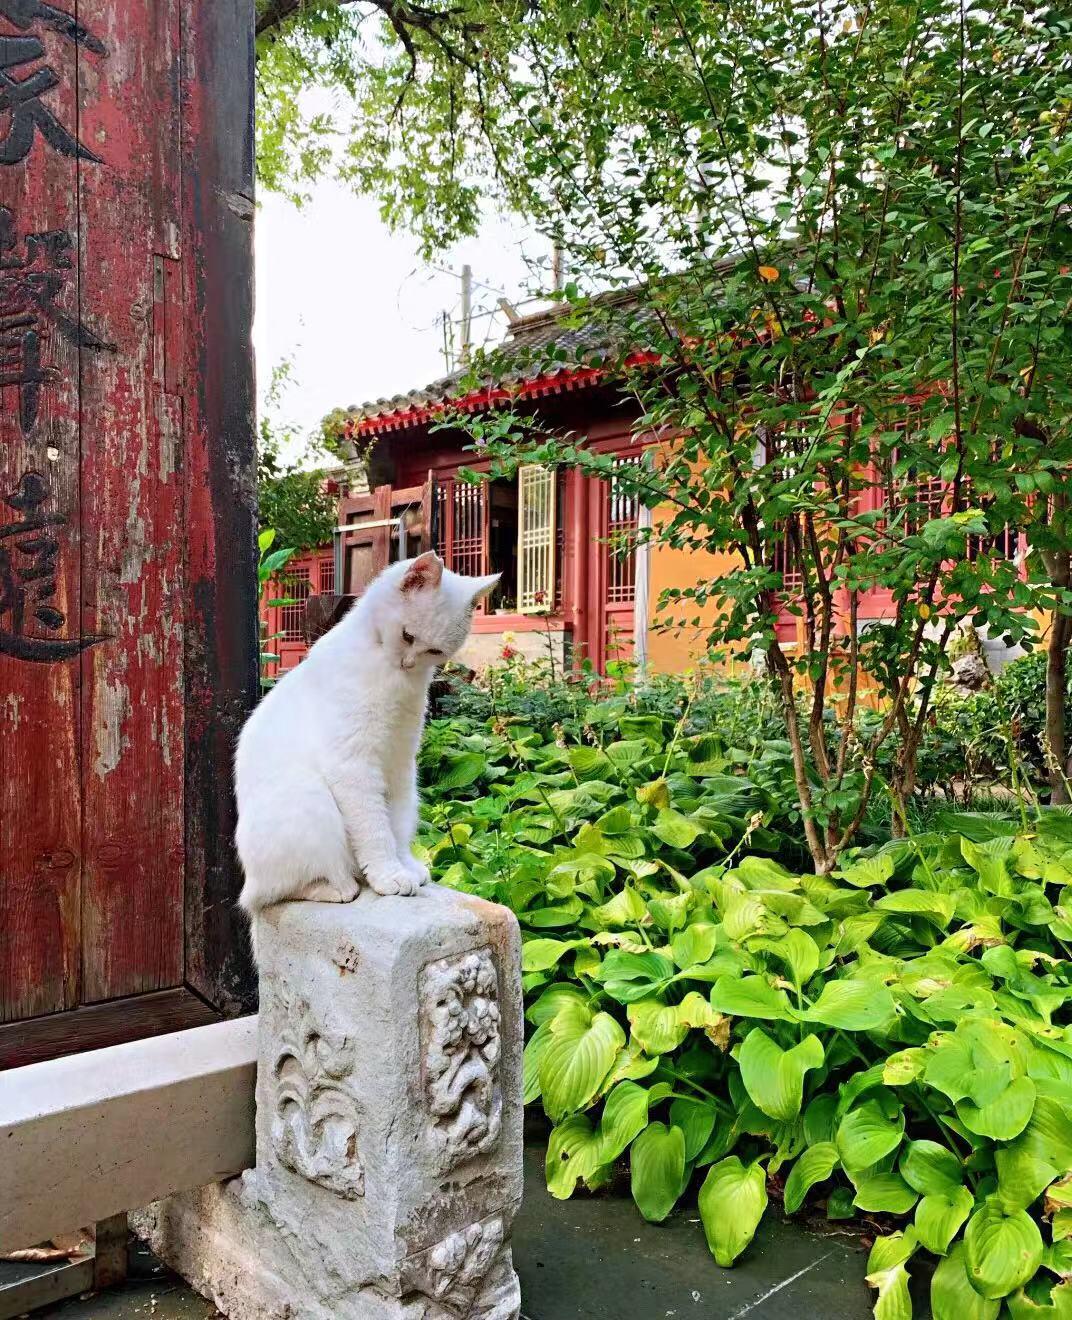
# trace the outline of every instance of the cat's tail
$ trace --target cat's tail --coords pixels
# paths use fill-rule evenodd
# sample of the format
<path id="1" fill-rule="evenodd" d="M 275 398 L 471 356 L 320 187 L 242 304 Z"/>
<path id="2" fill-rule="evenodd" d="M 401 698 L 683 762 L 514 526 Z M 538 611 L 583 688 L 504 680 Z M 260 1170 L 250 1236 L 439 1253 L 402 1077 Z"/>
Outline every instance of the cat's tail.
<path id="1" fill-rule="evenodd" d="M 255 965 L 259 966 L 256 932 L 256 919 L 261 909 L 266 905 L 257 886 L 253 884 L 247 879 L 240 894 L 237 904 L 245 913 L 247 920 L 247 927 L 252 957 Z"/>

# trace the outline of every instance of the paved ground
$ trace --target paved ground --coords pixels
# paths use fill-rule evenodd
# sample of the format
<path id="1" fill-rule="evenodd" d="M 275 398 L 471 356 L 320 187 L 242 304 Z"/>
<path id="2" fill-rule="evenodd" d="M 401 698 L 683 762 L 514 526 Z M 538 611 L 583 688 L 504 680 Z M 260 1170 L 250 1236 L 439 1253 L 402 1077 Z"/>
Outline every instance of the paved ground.
<path id="1" fill-rule="evenodd" d="M 534 1145 L 527 1152 L 527 1199 L 514 1231 L 515 1259 L 521 1279 L 526 1320 L 744 1320 L 867 1320 L 871 1315 L 870 1293 L 862 1281 L 866 1257 L 853 1237 L 815 1235 L 770 1214 L 752 1247 L 733 1271 L 718 1270 L 709 1256 L 695 1212 L 676 1215 L 664 1226 L 646 1225 L 628 1199 L 612 1196 L 557 1202 L 548 1196 L 543 1183 L 541 1150 Z M 209 1320 L 218 1313 L 139 1249 L 134 1255 L 131 1282 L 122 1292 L 89 1296 L 38 1314 L 78 1320 Z"/>

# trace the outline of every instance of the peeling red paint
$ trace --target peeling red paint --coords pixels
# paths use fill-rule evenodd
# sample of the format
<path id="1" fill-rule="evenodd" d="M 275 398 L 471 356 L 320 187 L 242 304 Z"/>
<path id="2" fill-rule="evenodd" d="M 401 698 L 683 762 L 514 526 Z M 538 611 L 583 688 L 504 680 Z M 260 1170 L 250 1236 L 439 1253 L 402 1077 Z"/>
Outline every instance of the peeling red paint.
<path id="1" fill-rule="evenodd" d="M 39 34 L 59 83 L 47 106 L 86 149 L 79 160 L 38 137 L 25 160 L 0 168 L 0 205 L 12 212 L 17 233 L 69 233 L 71 266 L 56 304 L 71 326 L 85 324 L 97 339 L 78 343 L 50 334 L 38 419 L 28 428 L 18 387 L 0 389 L 0 498 L 28 471 L 45 474 L 58 513 L 54 610 L 66 619 L 64 639 L 93 641 L 74 659 L 41 665 L 0 656 L 0 1024 L 192 983 L 208 1001 L 234 1008 L 248 986 L 248 958 L 233 907 L 239 884 L 228 831 L 230 755 L 220 741 L 233 735 L 256 694 L 250 222 L 221 198 L 251 194 L 252 0 L 77 0 L 78 22 L 105 49 L 87 48 L 50 29 Z M 0 17 L 0 36 L 16 35 Z"/>

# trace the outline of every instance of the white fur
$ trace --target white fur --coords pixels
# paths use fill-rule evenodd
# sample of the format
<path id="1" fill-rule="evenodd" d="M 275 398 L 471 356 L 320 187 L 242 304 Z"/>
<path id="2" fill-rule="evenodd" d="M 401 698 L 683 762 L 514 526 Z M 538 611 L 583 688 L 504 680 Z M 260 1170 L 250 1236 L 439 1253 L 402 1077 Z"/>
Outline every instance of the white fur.
<path id="1" fill-rule="evenodd" d="M 249 914 L 282 900 L 352 901 L 363 879 L 378 894 L 413 894 L 428 878 L 428 871 L 410 852 L 418 821 L 417 758 L 430 685 L 436 666 L 457 652 L 468 636 L 474 604 L 495 587 L 499 577 L 467 578 L 447 570 L 433 553 L 385 569 L 340 623 L 313 646 L 305 661 L 284 677 L 262 701 L 242 731 L 236 758 L 237 847 L 247 879 L 239 901 Z"/>

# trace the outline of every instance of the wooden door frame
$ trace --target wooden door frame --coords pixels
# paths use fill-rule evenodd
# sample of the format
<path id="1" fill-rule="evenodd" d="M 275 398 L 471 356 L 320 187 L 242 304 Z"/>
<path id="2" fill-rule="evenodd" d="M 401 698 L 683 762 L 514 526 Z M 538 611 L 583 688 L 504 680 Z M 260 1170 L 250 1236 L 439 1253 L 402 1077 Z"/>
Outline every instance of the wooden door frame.
<path id="1" fill-rule="evenodd" d="M 181 234 L 176 236 L 182 256 L 181 352 L 185 363 L 183 473 L 185 622 L 184 733 L 184 847 L 184 934 L 182 983 L 169 989 L 82 1007 L 0 1026 L 0 1068 L 198 1025 L 251 1010 L 257 998 L 245 922 L 235 905 L 242 881 L 233 842 L 236 819 L 230 771 L 238 734 L 258 695 L 258 595 L 256 570 L 255 399 L 251 335 L 253 306 L 253 160 L 254 0 L 183 0 L 180 56 L 184 95 Z"/>

